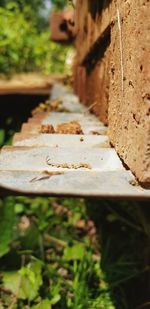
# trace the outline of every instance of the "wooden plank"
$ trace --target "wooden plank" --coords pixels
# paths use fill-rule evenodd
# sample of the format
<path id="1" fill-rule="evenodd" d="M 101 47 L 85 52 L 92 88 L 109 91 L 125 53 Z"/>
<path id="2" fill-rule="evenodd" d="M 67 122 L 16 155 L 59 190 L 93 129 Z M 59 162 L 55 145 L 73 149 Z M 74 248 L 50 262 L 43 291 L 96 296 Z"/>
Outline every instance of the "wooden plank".
<path id="1" fill-rule="evenodd" d="M 115 150 L 109 147 L 107 135 L 101 136 L 85 134 L 80 135 L 46 134 L 37 133 L 37 125 L 34 121 L 39 119 L 36 114 L 31 122 L 26 124 L 26 130 L 24 129 L 14 137 L 14 145 L 3 147 L 0 154 L 0 191 L 1 195 L 8 194 L 27 194 L 53 196 L 77 196 L 107 198 L 150 199 L 150 189 L 145 189 L 138 184 L 131 172 L 125 168 Z M 89 115 L 87 110 L 87 113 L 71 113 L 67 115 L 62 112 L 62 116 L 57 112 L 50 114 L 43 114 L 50 122 L 52 119 L 57 122 L 68 119 L 68 120 L 78 116 L 79 123 L 85 119 L 88 129 L 89 121 L 97 121 L 93 115 Z M 64 101 L 66 97 L 66 91 L 68 97 L 73 95 L 69 90 L 59 85 L 57 89 L 60 87 L 61 99 Z M 35 129 L 35 134 L 31 134 Z M 54 95 L 52 89 L 52 96 Z"/>
<path id="2" fill-rule="evenodd" d="M 14 76 L 10 79 L 1 79 L 0 82 L 0 95 L 17 94 L 33 94 L 33 95 L 37 94 L 49 95 L 51 87 L 52 87 L 53 81 L 52 77 L 39 74 L 35 73 L 22 73 L 24 74 L 19 74 Z"/>
<path id="3" fill-rule="evenodd" d="M 69 196 L 82 197 L 115 199 L 146 200 L 150 200 L 150 190 L 143 189 L 139 186 L 134 184 L 135 180 L 131 172 L 126 170 L 122 171 L 103 172 L 83 171 L 76 171 L 65 172 L 64 174 L 49 176 L 45 173 L 32 172 L 28 171 L 0 171 L 0 186 L 1 188 L 0 193 L 4 195 L 10 194 L 23 195 L 29 195 L 56 196 Z"/>
<path id="4" fill-rule="evenodd" d="M 124 170 L 124 168 L 121 161 L 117 155 L 114 149 L 110 148 L 102 148 L 98 147 L 94 148 L 74 148 L 73 143 L 69 144 L 67 148 L 59 147 L 15 147 L 7 146 L 2 148 L 0 159 L 0 171 L 8 170 L 37 171 L 41 172 L 45 170 L 52 171 L 65 171 L 80 170 L 105 171 Z"/>
<path id="5" fill-rule="evenodd" d="M 110 147 L 108 141 L 108 137 L 106 136 L 92 135 L 76 135 L 68 134 L 70 135 L 62 134 L 33 134 L 25 133 L 27 134 L 17 133 L 19 134 L 15 134 L 15 136 L 13 140 L 13 145 L 16 146 L 30 146 L 28 147 L 35 146 L 40 146 L 61 147 L 67 147 L 72 144 L 73 149 L 74 148 L 87 148 Z"/>

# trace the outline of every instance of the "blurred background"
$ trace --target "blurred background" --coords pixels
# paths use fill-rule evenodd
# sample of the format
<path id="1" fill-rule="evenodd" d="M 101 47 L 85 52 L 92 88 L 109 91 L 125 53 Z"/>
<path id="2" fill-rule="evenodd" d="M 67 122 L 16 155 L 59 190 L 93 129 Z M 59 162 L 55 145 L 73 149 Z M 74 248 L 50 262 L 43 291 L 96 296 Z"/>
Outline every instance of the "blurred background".
<path id="1" fill-rule="evenodd" d="M 62 72 L 66 69 L 65 62 L 66 57 L 69 52 L 69 47 L 63 47 L 50 41 L 50 28 L 49 24 L 50 20 L 50 14 L 51 10 L 57 11 L 62 10 L 67 3 L 67 0 L 30 0 L 32 1 L 19 0 L 15 1 L 3 0 L 0 3 L 0 73 L 10 76 L 12 74 L 18 72 L 26 72 L 39 71 L 47 74 L 57 72 Z"/>

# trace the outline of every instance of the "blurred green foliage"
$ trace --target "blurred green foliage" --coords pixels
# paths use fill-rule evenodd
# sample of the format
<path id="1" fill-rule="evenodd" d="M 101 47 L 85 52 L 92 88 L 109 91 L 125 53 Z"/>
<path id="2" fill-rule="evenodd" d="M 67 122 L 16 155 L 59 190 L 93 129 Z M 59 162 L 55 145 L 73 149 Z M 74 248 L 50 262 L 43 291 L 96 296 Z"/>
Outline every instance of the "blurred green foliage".
<path id="1" fill-rule="evenodd" d="M 10 2 L 4 7 L 0 6 L 0 72 L 9 75 L 18 72 L 24 72 L 39 71 L 44 73 L 63 72 L 65 67 L 65 61 L 68 50 L 67 46 L 62 47 L 62 46 L 50 41 L 50 31 L 46 29 L 38 30 L 38 19 L 31 6 L 26 4 L 21 10 L 19 5 L 15 2 Z"/>
<path id="2" fill-rule="evenodd" d="M 130 309 L 137 308 L 144 300 L 141 289 L 144 283 L 144 279 L 150 268 L 145 262 L 145 257 L 141 255 L 142 249 L 146 248 L 147 236 L 142 225 L 141 215 L 137 216 L 136 208 L 140 206 L 135 203 L 131 206 L 126 202 L 97 201 L 93 202 L 80 199 L 47 198 L 37 197 L 33 198 L 20 196 L 16 197 L 9 196 L 0 200 L 0 304 L 0 308 L 28 309 L 32 308 L 47 309 L 116 309 Z"/>
<path id="3" fill-rule="evenodd" d="M 96 239 L 96 230 L 94 224 L 88 216 L 84 199 L 68 199 L 45 198 L 38 197 L 34 198 L 24 197 L 8 197 L 0 200 L 1 227 L 0 232 L 0 267 L 1 271 L 0 292 L 0 308 L 28 309 L 31 308 L 44 309 L 48 308 L 69 309 L 115 309 L 105 277 L 100 265 L 100 256 L 98 243 Z"/>
<path id="4" fill-rule="evenodd" d="M 37 25 L 38 29 L 41 29 L 49 22 L 45 20 L 45 16 L 42 14 L 44 9 L 46 9 L 46 1 L 40 0 L 4 0 L 0 0 L 0 6 L 2 7 L 6 7 L 13 2 L 15 3 L 21 12 L 24 12 L 26 7 L 29 7 L 30 9 L 30 14 L 28 13 L 28 17 L 29 19 L 29 15 L 32 16 L 32 19 L 36 19 L 38 21 Z"/>
<path id="5" fill-rule="evenodd" d="M 44 1 L 42 0 L 16 0 L 15 3 L 21 8 L 22 8 L 26 5 L 31 5 L 29 6 L 33 9 L 35 9 L 43 7 L 44 3 Z M 10 3 L 10 0 L 0 0 L 0 6 L 5 6 Z"/>
<path id="6" fill-rule="evenodd" d="M 62 10 L 68 3 L 68 1 L 66 0 L 51 0 L 52 3 L 54 8 L 58 10 Z"/>

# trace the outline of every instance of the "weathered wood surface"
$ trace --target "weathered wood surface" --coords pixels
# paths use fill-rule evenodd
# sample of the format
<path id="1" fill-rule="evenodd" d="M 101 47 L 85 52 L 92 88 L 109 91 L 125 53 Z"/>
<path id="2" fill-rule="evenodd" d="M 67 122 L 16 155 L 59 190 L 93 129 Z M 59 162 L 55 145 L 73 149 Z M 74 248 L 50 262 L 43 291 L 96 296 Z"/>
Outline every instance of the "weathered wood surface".
<path id="1" fill-rule="evenodd" d="M 136 181 L 132 173 L 123 166 L 122 162 L 116 153 L 114 149 L 110 147 L 107 135 L 107 129 L 95 116 L 90 114 L 87 109 L 78 102 L 77 97 L 72 94 L 68 88 L 57 84 L 52 90 L 52 101 L 61 98 L 62 105 L 68 112 L 38 112 L 23 125 L 20 133 L 15 134 L 13 142 L 13 146 L 7 146 L 2 149 L 0 155 L 0 190 L 1 194 L 23 194 L 55 196 L 83 196 L 88 197 L 111 198 L 150 199 L 150 190 L 142 188 Z M 47 124 L 51 124 L 55 127 L 64 121 L 68 123 L 71 121 L 78 121 L 82 129 L 84 134 L 52 134 L 40 133 L 41 126 Z M 96 135 L 89 131 L 90 125 L 95 133 L 101 135 Z"/>
<path id="2" fill-rule="evenodd" d="M 1 78 L 0 81 L 0 95 L 17 94 L 22 94 L 41 95 L 41 94 L 45 95 L 49 95 L 50 91 L 50 87 L 51 88 L 54 81 L 52 77 L 51 76 L 47 76 L 35 73 L 22 73 L 24 74 L 19 74 L 14 76 L 10 79 L 5 79 Z"/>

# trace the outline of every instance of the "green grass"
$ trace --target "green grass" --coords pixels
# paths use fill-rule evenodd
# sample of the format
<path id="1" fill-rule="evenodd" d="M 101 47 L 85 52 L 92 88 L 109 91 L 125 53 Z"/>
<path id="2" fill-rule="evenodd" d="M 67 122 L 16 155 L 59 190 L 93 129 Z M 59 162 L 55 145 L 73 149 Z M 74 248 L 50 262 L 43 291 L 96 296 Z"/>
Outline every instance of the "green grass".
<path id="1" fill-rule="evenodd" d="M 100 201 L 96 203 L 82 199 L 69 199 L 14 197 L 8 197 L 0 200 L 0 216 L 1 220 L 0 229 L 0 261 L 1 275 L 0 292 L 1 308 L 60 308 L 65 309 L 69 308 L 78 309 L 90 308 L 91 309 L 120 309 L 135 308 L 144 302 L 145 295 L 140 295 L 140 287 L 145 280 L 145 276 L 149 270 L 149 264 L 144 265 L 143 256 L 139 250 L 145 250 L 147 237 L 140 221 L 132 217 L 132 211 L 135 211 L 136 205 L 129 206 L 129 203 L 125 203 L 104 202 Z M 135 288 L 139 294 L 135 296 Z M 124 218 L 123 223 L 121 218 Z"/>
<path id="2" fill-rule="evenodd" d="M 42 198 L 8 197 L 0 201 L 1 205 L 0 210 L 2 223 L 0 226 L 0 250 L 1 282 L 0 286 L 1 290 L 1 304 L 2 308 L 34 308 L 35 305 L 40 309 L 44 300 L 54 308 L 76 308 L 80 309 L 89 308 L 106 308 L 111 309 L 115 308 L 113 304 L 103 272 L 100 265 L 100 255 L 98 243 L 96 237 L 96 230 L 93 222 L 90 220 L 86 211 L 85 201 L 78 199 L 62 199 Z"/>

